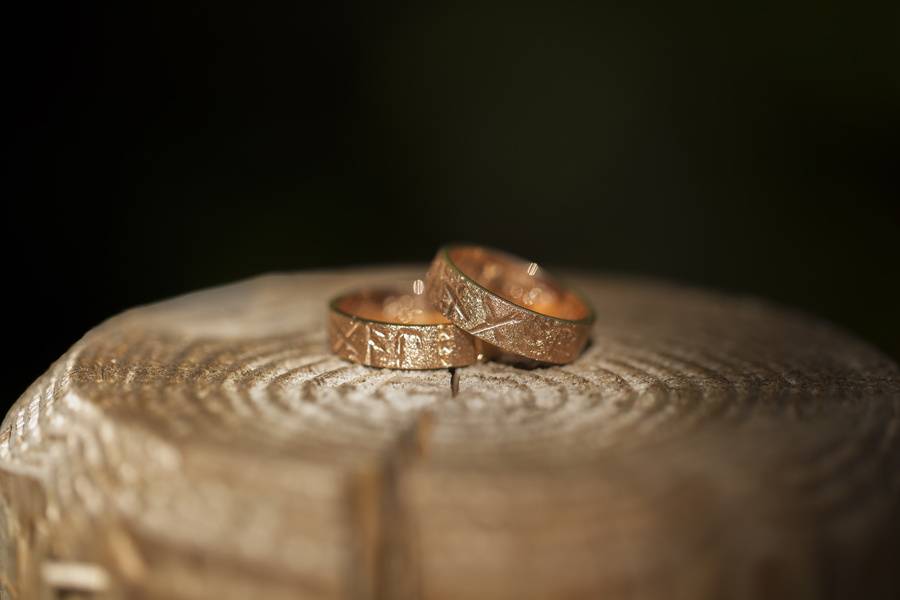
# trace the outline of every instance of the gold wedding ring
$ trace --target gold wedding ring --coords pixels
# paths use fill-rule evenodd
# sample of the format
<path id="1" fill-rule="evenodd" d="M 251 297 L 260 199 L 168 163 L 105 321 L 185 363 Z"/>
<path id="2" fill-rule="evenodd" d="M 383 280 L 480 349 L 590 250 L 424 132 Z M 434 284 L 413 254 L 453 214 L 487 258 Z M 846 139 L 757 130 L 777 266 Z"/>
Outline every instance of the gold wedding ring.
<path id="1" fill-rule="evenodd" d="M 560 364 L 574 360 L 587 344 L 594 318 L 593 310 L 581 296 L 559 284 L 536 264 L 496 250 L 472 245 L 451 245 L 441 249 L 433 261 L 426 277 L 426 292 L 431 303 L 443 316 L 464 331 L 507 352 L 542 362 Z"/>
<path id="2" fill-rule="evenodd" d="M 415 279 L 410 288 L 379 288 L 358 290 L 337 297 L 331 301 L 328 322 L 328 333 L 332 351 L 345 359 L 369 366 L 402 369 L 432 369 L 465 366 L 482 359 L 484 355 L 484 344 L 478 339 L 469 335 L 451 323 L 429 304 L 424 294 L 424 281 Z"/>

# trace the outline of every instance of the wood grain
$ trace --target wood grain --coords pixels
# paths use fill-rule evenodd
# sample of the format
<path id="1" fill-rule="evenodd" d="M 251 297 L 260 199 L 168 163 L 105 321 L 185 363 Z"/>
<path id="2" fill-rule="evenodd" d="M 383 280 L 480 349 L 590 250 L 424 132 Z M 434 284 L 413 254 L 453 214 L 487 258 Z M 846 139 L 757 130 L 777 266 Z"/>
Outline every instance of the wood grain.
<path id="1" fill-rule="evenodd" d="M 94 598 L 624 598 L 636 599 L 897 597 L 900 560 L 900 371 L 868 346 L 829 326 L 753 299 L 735 298 L 655 282 L 583 275 L 569 279 L 589 297 L 598 311 L 593 344 L 571 365 L 532 369 L 494 363 L 457 370 L 458 394 L 452 394 L 450 371 L 406 372 L 354 366 L 329 354 L 324 336 L 325 301 L 336 292 L 370 281 L 410 277 L 422 271 L 398 269 L 268 276 L 128 311 L 91 330 L 22 395 L 2 424 L 0 447 L 0 598 L 56 598 L 68 593 Z"/>

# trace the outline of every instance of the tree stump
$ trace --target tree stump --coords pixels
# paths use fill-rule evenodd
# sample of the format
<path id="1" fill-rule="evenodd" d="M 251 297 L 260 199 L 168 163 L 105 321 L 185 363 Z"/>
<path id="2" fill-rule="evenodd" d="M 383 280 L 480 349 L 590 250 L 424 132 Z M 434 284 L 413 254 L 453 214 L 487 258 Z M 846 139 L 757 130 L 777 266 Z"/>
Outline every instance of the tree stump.
<path id="1" fill-rule="evenodd" d="M 419 276 L 422 271 L 398 268 L 263 277 L 127 311 L 89 332 L 19 399 L 3 421 L 0 450 L 0 598 L 11 598 L 333 598 L 459 599 L 616 598 L 636 599 L 898 597 L 900 556 L 900 372 L 888 359 L 832 327 L 753 299 L 729 297 L 651 281 L 581 275 L 569 278 L 594 304 L 598 317 L 591 346 L 573 364 L 540 369 L 491 362 L 462 369 L 415 372 L 367 368 L 331 356 L 324 340 L 325 301 L 336 292 L 372 281 Z"/>

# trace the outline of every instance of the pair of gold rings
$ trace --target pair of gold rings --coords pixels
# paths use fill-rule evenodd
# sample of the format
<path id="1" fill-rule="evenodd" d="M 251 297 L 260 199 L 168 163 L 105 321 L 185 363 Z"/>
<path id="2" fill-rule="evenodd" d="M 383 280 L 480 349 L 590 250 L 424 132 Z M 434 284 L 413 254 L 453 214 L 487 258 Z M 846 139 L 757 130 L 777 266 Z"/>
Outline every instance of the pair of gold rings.
<path id="1" fill-rule="evenodd" d="M 564 364 L 576 359 L 587 343 L 594 318 L 593 311 L 584 298 L 558 283 L 536 264 L 496 250 L 474 245 L 450 245 L 439 250 L 424 279 L 418 279 L 406 288 L 378 288 L 358 290 L 337 297 L 331 301 L 328 325 L 329 340 L 334 353 L 348 360 L 370 366 L 403 369 L 430 369 L 465 366 L 504 353 L 550 364 Z"/>

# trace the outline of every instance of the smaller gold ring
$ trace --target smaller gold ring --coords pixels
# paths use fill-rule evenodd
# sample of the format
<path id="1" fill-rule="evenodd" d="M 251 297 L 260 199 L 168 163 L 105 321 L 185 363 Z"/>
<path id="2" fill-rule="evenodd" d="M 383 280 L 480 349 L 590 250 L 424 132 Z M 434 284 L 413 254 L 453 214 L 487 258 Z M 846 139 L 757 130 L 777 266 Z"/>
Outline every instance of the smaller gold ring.
<path id="1" fill-rule="evenodd" d="M 485 348 L 481 341 L 465 333 L 446 319 L 430 305 L 424 295 L 424 282 L 417 279 L 410 288 L 391 287 L 356 290 L 336 297 L 330 303 L 328 326 L 329 341 L 333 352 L 345 359 L 368 366 L 401 369 L 435 369 L 470 365 L 484 358 Z"/>
<path id="2" fill-rule="evenodd" d="M 434 307 L 449 320 L 468 333 L 507 352 L 542 362 L 560 364 L 571 362 L 581 353 L 589 338 L 594 318 L 593 310 L 585 299 L 573 291 L 564 287 L 546 273 L 535 263 L 492 249 L 471 245 L 451 245 L 440 249 L 431 266 L 426 278 L 427 294 Z"/>

